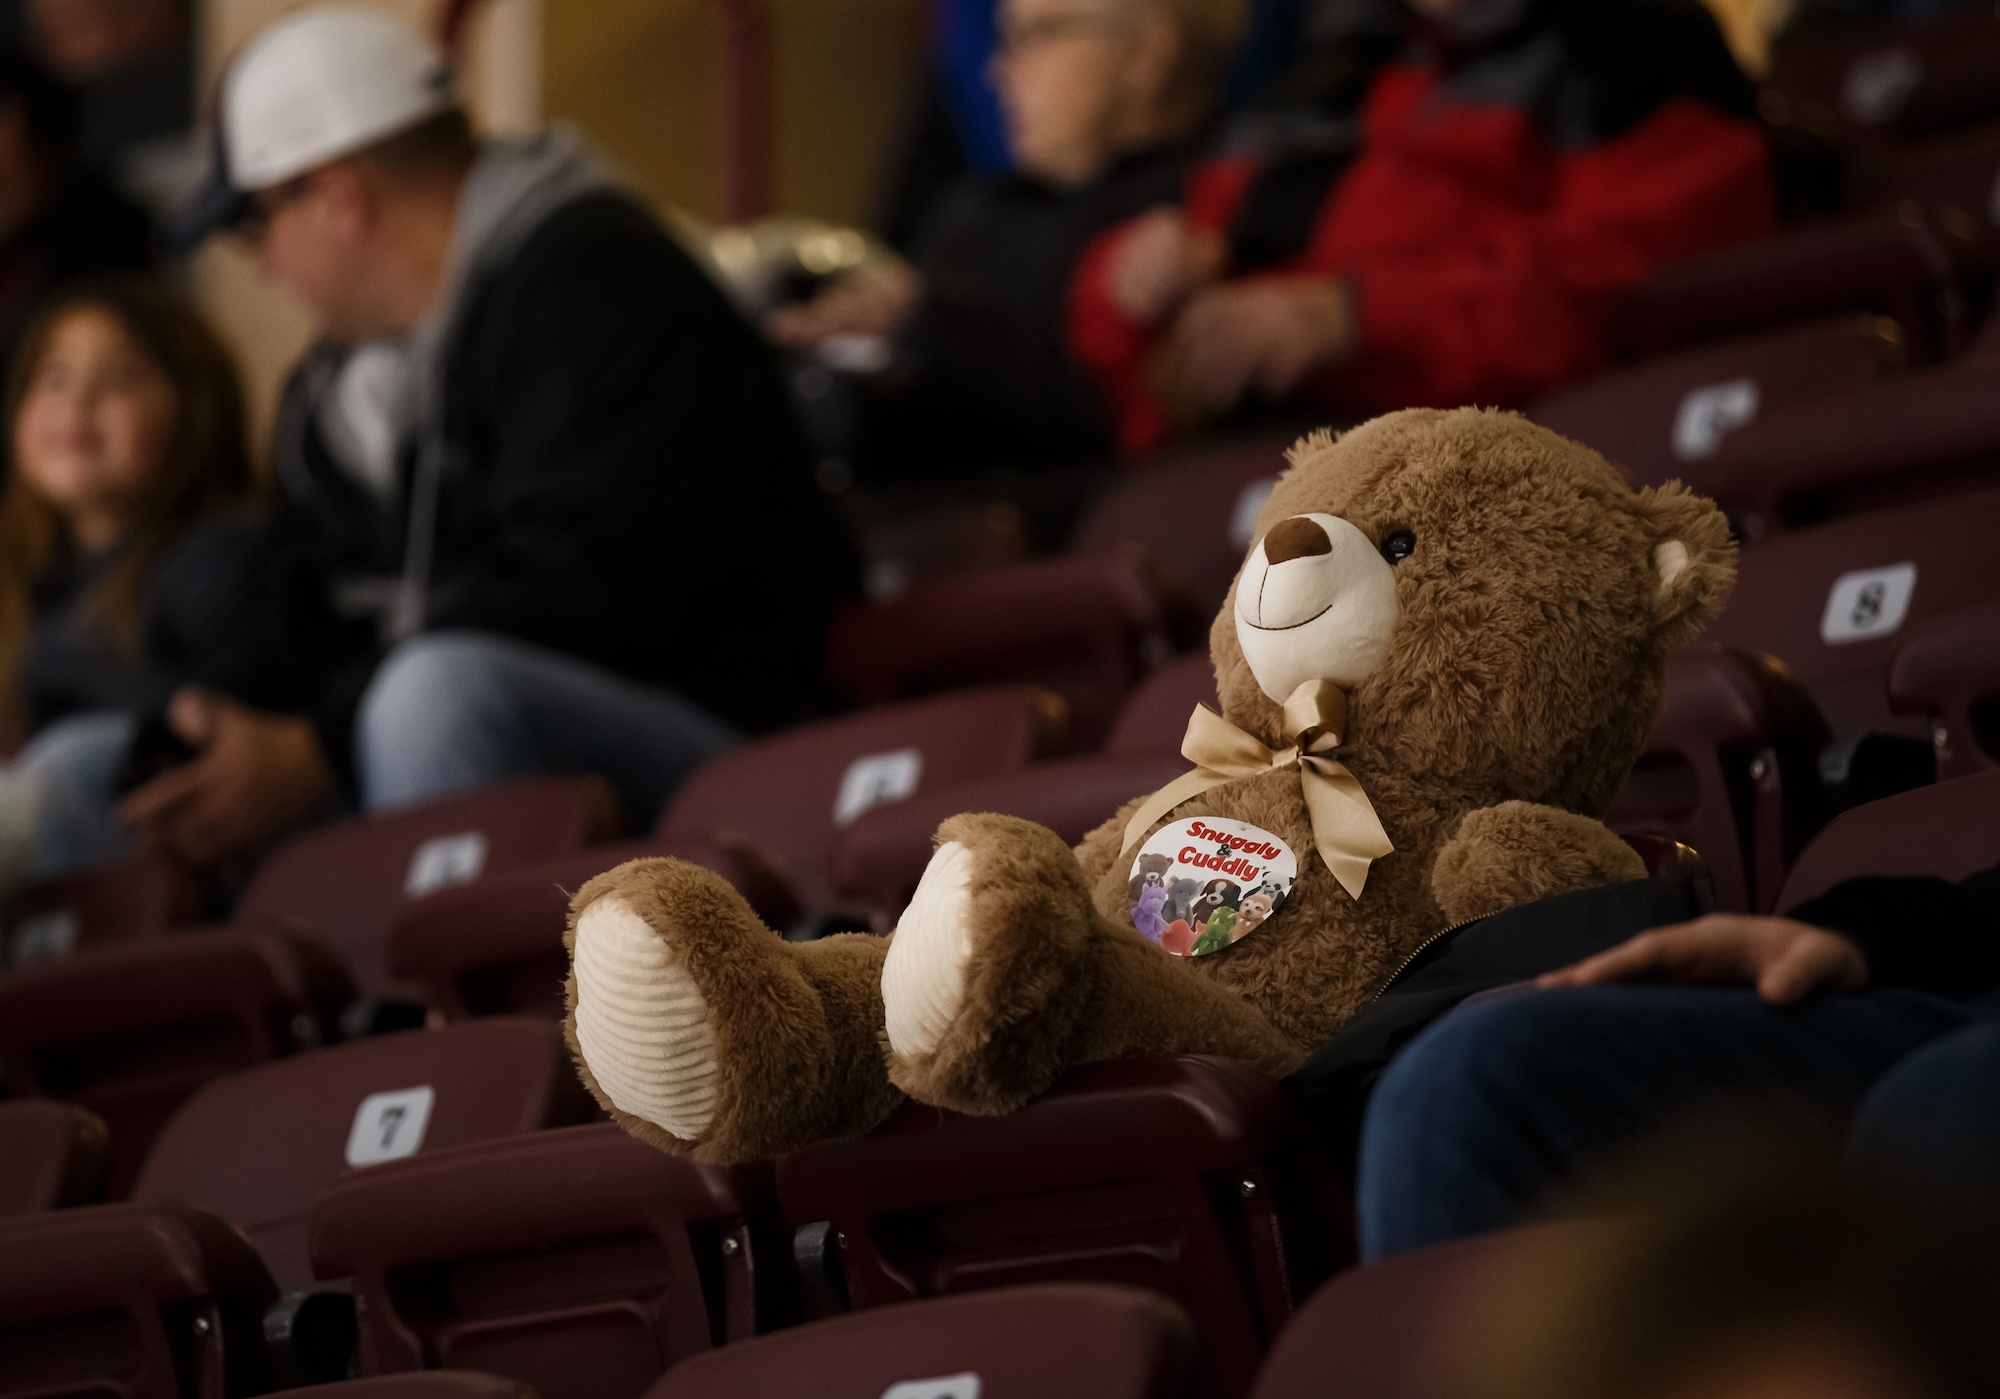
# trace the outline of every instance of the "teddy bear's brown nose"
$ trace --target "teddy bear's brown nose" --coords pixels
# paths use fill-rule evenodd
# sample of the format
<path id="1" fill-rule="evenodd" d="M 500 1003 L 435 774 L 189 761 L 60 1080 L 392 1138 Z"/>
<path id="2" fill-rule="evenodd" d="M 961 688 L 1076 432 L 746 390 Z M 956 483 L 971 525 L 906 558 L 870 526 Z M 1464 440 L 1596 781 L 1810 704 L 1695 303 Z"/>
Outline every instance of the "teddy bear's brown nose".
<path id="1" fill-rule="evenodd" d="M 1310 556 L 1332 553 L 1331 541 L 1321 525 L 1306 516 L 1294 516 L 1280 522 L 1265 537 L 1263 547 L 1267 563 L 1273 566 L 1285 561 Z"/>

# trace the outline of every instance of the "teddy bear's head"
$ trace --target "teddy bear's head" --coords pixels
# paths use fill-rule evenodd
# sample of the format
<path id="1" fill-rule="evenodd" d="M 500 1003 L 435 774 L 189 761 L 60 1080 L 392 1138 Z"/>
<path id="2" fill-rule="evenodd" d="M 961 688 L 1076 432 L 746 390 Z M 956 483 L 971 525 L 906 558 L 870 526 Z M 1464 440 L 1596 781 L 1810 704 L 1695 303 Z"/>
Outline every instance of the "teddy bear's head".
<path id="1" fill-rule="evenodd" d="M 1274 745 L 1282 740 L 1282 702 L 1301 683 L 1330 678 L 1349 693 L 1348 727 L 1341 753 L 1421 774 L 1478 800 L 1525 799 L 1597 815 L 1619 788 L 1658 711 L 1666 652 L 1690 639 L 1725 601 L 1734 576 L 1734 546 L 1720 510 L 1676 485 L 1634 493 L 1600 455 L 1508 412 L 1460 409 L 1393 412 L 1340 435 L 1319 433 L 1300 441 L 1259 517 L 1256 538 L 1211 632 L 1211 645 L 1225 717 Z"/>

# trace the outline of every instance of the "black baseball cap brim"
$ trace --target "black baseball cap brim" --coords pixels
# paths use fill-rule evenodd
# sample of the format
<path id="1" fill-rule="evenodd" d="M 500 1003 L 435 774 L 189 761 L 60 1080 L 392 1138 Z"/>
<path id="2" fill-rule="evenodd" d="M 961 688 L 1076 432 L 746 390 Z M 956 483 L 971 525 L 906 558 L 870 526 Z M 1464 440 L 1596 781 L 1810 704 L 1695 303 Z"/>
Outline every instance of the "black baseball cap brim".
<path id="1" fill-rule="evenodd" d="M 212 234 L 235 226 L 243 220 L 251 205 L 251 192 L 237 188 L 231 180 L 220 130 L 212 138 L 208 172 L 199 187 L 186 203 L 167 220 L 163 233 L 169 251 L 176 256 L 190 255 Z"/>

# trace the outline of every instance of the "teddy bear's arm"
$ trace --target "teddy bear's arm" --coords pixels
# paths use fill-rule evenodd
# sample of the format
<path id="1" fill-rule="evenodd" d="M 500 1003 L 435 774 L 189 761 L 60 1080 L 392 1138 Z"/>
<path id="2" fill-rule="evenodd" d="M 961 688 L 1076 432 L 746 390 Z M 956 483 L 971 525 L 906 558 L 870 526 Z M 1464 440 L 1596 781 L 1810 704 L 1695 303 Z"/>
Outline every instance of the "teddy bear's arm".
<path id="1" fill-rule="evenodd" d="M 1075 849 L 1075 855 L 1082 867 L 1088 887 L 1095 888 L 1102 878 L 1117 865 L 1124 848 L 1124 834 L 1127 822 L 1147 797 L 1142 796 L 1133 799 L 1120 808 L 1114 816 L 1088 833 Z"/>
<path id="2" fill-rule="evenodd" d="M 1433 895 L 1446 917 L 1456 924 L 1546 896 L 1645 876 L 1645 866 L 1636 852 L 1597 820 L 1548 806 L 1521 801 L 1510 801 L 1468 812 L 1436 858 L 1431 877 Z"/>

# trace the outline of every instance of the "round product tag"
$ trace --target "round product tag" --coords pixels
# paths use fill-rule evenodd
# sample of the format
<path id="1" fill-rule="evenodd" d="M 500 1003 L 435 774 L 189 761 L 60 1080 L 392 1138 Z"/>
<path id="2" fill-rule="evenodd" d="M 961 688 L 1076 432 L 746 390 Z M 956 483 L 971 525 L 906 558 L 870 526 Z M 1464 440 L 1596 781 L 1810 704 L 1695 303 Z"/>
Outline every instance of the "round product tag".
<path id="1" fill-rule="evenodd" d="M 1224 949 L 1253 932 L 1281 909 L 1296 879 L 1297 863 L 1292 850 L 1278 836 L 1248 823 L 1216 818 L 1198 818 L 1173 823 L 1153 834 L 1141 848 L 1132 867 L 1129 889 L 1130 915 L 1141 934 L 1175 956 L 1199 956 Z"/>

